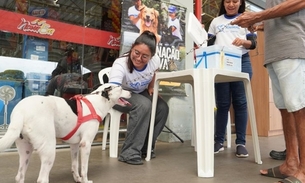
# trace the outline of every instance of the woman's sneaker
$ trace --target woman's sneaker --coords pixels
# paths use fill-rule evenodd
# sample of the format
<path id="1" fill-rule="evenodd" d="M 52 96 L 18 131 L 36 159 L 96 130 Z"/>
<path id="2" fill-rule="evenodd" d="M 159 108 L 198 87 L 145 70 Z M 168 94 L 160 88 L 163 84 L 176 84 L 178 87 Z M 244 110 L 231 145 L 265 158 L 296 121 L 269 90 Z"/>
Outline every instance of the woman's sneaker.
<path id="1" fill-rule="evenodd" d="M 246 145 L 238 144 L 237 143 L 236 152 L 236 157 L 241 158 L 245 158 L 249 156 L 248 152 L 245 146 Z"/>
<path id="2" fill-rule="evenodd" d="M 220 152 L 220 151 L 224 151 L 224 149 L 223 144 L 219 143 L 220 142 L 215 142 L 214 145 L 214 154 L 216 154 Z"/>

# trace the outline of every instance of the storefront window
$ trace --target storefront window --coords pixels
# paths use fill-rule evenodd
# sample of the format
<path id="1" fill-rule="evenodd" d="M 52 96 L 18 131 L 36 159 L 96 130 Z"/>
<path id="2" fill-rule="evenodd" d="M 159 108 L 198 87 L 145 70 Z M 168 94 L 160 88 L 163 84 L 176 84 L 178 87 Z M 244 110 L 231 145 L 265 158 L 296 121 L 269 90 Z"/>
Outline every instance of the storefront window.
<path id="1" fill-rule="evenodd" d="M 65 53 L 66 45 L 72 45 L 80 60 L 82 65 L 92 69 L 96 72 L 105 67 L 109 67 L 118 55 L 119 45 L 118 34 L 105 35 L 101 31 L 99 36 L 106 36 L 107 39 L 99 41 L 95 31 L 94 33 L 91 29 L 100 30 L 104 30 L 108 32 L 120 33 L 120 14 L 121 8 L 119 0 L 111 1 L 88 1 L 84 0 L 68 1 L 50 1 L 16 0 L 9 0 L 4 2 L 0 2 L 1 11 L 1 20 L 17 15 L 6 12 L 8 11 L 20 14 L 18 19 L 14 20 L 16 26 L 23 24 L 28 24 L 19 28 L 25 31 L 9 31 L 14 28 L 9 28 L 4 25 L 0 26 L 0 56 L 20 58 L 52 62 L 58 63 Z M 33 35 L 27 35 L 35 30 L 26 30 L 38 25 L 41 20 L 50 20 L 57 24 L 60 22 L 65 24 L 59 25 L 55 32 L 59 32 L 58 36 L 45 36 L 41 34 Z M 30 21 L 35 20 L 32 17 L 37 17 L 37 25 Z M 31 16 L 29 20 L 21 15 Z M 47 22 L 45 23 L 50 26 L 50 31 L 52 25 Z M 1 68 L 1 72 L 5 68 Z M 104 47 L 107 43 L 107 47 Z"/>
<path id="2" fill-rule="evenodd" d="M 68 91 L 73 94 L 90 92 L 93 87 L 99 83 L 98 76 L 98 72 L 105 67 L 110 67 L 119 54 L 120 10 L 120 0 L 108 1 L 100 1 L 78 0 L 69 1 L 21 0 L 9 0 L 0 2 L 0 46 L 0 91 L 2 86 L 9 86 L 15 90 L 16 94 L 8 103 L 7 114 L 9 116 L 4 117 L 4 107 L 5 103 L 4 99 L 0 98 L 0 127 L 4 123 L 4 119 L 8 120 L 12 108 L 23 98 L 32 95 L 45 95 L 47 87 L 52 77 L 65 73 L 79 73 L 82 79 L 86 84 L 86 89 L 83 86 L 73 85 L 76 89 Z M 67 68 L 57 68 L 62 65 Z"/>

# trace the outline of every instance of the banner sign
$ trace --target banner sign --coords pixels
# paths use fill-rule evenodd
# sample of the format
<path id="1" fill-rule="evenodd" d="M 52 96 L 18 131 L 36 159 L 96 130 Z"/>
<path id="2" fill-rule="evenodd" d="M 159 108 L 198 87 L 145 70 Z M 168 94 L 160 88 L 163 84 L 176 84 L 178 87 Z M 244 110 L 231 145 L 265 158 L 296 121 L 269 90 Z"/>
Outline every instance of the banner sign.
<path id="1" fill-rule="evenodd" d="M 158 43 L 157 48 L 157 54 L 161 60 L 161 64 L 159 70 L 161 72 L 167 72 L 181 70 L 185 70 L 185 32 L 186 8 L 165 2 L 150 0 L 122 0 L 121 43 L 120 53 L 122 54 L 129 51 L 134 41 L 143 31 L 148 30 L 152 32 L 156 35 Z M 160 82 L 160 93 L 174 95 L 185 95 L 184 84 L 169 82 Z"/>
<path id="2" fill-rule="evenodd" d="M 36 17 L 18 13 L 10 12 L 11 11 L 0 10 L 0 30 L 21 34 L 43 38 L 64 41 L 80 44 L 115 49 L 119 50 L 120 46 L 120 35 L 117 33 L 110 32 L 89 28 L 64 23 L 46 19 L 42 17 Z"/>

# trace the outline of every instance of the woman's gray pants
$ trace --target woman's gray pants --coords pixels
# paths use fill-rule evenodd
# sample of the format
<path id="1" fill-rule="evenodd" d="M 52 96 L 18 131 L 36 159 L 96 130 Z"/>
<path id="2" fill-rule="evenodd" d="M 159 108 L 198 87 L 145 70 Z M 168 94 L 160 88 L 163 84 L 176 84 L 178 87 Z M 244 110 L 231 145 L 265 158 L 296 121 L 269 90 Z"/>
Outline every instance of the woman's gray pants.
<path id="1" fill-rule="evenodd" d="M 149 128 L 152 105 L 152 96 L 149 95 L 147 89 L 141 93 L 137 94 L 138 93 L 132 93 L 131 98 L 127 99 L 131 104 L 133 106 L 122 107 L 116 104 L 113 108 L 120 111 L 129 113 L 129 122 L 127 128 L 127 132 L 125 140 L 120 153 L 119 159 L 124 161 L 135 158 L 141 158 L 142 152 L 146 153 L 148 140 L 148 132 Z M 155 143 L 157 138 L 162 131 L 164 127 L 167 120 L 169 109 L 167 104 L 162 98 L 158 97 L 157 104 L 155 122 L 152 145 L 152 149 L 154 149 Z"/>

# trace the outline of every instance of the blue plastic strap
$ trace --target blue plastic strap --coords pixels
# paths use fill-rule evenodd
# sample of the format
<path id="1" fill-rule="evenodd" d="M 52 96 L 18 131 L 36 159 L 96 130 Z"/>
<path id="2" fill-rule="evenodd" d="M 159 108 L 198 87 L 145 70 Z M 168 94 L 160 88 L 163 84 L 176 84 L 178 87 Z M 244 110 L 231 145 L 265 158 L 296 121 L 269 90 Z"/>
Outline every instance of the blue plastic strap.
<path id="1" fill-rule="evenodd" d="M 220 52 L 212 52 L 207 54 L 205 50 L 202 54 L 203 55 L 196 55 L 196 58 L 200 57 L 200 60 L 195 64 L 195 68 L 197 68 L 200 64 L 202 62 L 203 58 L 205 58 L 204 63 L 205 61 L 205 68 L 207 68 L 207 57 L 214 54 L 220 54 Z"/>

